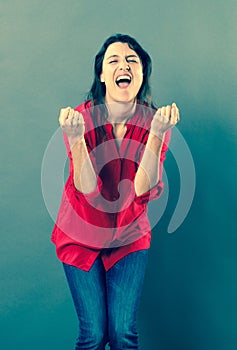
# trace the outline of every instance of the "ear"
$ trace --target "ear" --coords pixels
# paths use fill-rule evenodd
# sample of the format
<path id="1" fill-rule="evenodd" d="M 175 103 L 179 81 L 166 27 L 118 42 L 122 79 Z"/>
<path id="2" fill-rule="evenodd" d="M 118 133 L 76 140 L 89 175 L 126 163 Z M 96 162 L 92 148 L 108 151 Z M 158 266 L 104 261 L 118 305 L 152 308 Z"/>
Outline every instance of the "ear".
<path id="1" fill-rule="evenodd" d="M 105 82 L 103 73 L 101 73 L 100 78 L 100 80 L 103 84 Z"/>

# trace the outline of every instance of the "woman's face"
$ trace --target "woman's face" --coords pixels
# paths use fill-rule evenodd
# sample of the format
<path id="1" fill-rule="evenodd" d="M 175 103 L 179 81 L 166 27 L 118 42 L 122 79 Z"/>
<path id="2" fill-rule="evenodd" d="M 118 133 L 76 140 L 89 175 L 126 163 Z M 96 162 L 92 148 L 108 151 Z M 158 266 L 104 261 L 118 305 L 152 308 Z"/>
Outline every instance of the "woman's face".
<path id="1" fill-rule="evenodd" d="M 116 42 L 110 45 L 107 49 L 104 56 L 102 67 L 102 72 L 100 78 L 101 82 L 105 83 L 106 90 L 105 99 L 105 103 L 122 102 L 134 102 L 142 84 L 143 80 L 143 69 L 141 61 L 139 57 L 136 52 L 129 47 L 127 43 Z"/>

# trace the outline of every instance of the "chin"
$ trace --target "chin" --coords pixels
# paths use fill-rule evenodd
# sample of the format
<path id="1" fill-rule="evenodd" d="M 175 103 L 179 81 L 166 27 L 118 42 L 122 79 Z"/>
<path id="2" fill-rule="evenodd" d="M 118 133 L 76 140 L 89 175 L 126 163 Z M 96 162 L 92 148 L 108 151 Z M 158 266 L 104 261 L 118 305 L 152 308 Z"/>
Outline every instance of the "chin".
<path id="1" fill-rule="evenodd" d="M 126 103 L 131 103 L 135 102 L 136 98 L 136 96 L 119 96 L 116 100 L 117 102 Z"/>
<path id="2" fill-rule="evenodd" d="M 112 94 L 110 95 L 109 93 L 106 97 L 105 95 L 105 100 L 107 103 L 111 103 L 115 102 L 120 103 L 132 103 L 136 101 L 137 97 L 137 95 L 129 93 L 128 91 L 123 91 L 123 92 Z"/>

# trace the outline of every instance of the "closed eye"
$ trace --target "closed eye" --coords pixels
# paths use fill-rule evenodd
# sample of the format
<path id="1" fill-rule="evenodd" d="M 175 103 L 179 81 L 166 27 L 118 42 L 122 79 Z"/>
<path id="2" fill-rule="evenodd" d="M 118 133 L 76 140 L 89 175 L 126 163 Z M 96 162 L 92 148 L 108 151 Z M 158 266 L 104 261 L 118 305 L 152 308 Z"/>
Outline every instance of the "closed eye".
<path id="1" fill-rule="evenodd" d="M 128 63 L 138 63 L 137 60 L 131 59 L 127 60 Z"/>

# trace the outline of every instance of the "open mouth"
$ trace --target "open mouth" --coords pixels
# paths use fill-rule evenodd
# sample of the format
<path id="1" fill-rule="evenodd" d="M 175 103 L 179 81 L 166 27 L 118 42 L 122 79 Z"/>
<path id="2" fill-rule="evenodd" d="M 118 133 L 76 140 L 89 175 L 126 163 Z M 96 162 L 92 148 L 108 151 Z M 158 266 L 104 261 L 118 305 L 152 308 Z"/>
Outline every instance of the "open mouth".
<path id="1" fill-rule="evenodd" d="M 131 82 L 131 77 L 127 75 L 123 75 L 119 76 L 116 80 L 116 83 L 119 88 L 127 88 Z"/>

